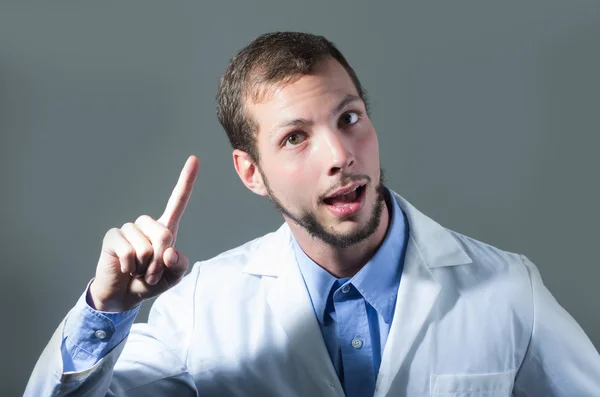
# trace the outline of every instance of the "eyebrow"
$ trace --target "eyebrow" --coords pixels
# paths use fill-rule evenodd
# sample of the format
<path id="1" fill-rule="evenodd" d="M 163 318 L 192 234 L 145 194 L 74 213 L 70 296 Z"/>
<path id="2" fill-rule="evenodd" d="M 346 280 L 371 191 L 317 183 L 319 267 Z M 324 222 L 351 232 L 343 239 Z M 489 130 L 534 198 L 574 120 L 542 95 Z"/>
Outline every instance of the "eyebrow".
<path id="1" fill-rule="evenodd" d="M 305 126 L 313 124 L 313 122 L 309 120 L 302 118 L 296 118 L 298 119 L 288 120 L 283 122 L 275 126 L 271 131 L 271 135 L 284 128 L 295 126 Z M 357 101 L 361 101 L 361 98 L 355 95 L 351 94 L 347 94 L 334 108 L 330 114 L 334 115 L 338 113 L 345 107 L 349 104 Z"/>
<path id="2" fill-rule="evenodd" d="M 280 130 L 284 128 L 295 126 L 300 126 L 300 125 L 304 126 L 313 124 L 312 123 L 312 121 L 305 119 L 301 118 L 297 118 L 299 119 L 296 119 L 285 121 L 277 125 L 271 130 L 271 134 L 269 135 L 274 135 Z"/>
<path id="3" fill-rule="evenodd" d="M 357 101 L 361 101 L 361 98 L 355 95 L 351 94 L 347 94 L 338 104 L 332 111 L 332 115 L 334 115 L 338 113 L 345 107 L 349 104 L 354 102 Z"/>

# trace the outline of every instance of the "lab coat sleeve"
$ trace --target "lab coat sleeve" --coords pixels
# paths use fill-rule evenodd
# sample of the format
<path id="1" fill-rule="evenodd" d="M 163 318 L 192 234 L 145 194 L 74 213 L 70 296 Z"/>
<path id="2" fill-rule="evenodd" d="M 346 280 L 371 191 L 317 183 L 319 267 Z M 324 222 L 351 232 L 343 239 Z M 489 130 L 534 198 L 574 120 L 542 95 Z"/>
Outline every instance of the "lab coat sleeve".
<path id="1" fill-rule="evenodd" d="M 600 356 L 592 343 L 578 324 L 558 303 L 544 285 L 537 268 L 527 257 L 521 256 L 530 276 L 533 299 L 533 324 L 531 337 L 527 352 L 515 380 L 514 395 L 518 397 L 545 397 L 558 396 L 562 397 L 585 396 L 595 397 L 600 396 Z"/>
<path id="2" fill-rule="evenodd" d="M 97 363 L 90 368 L 80 371 L 63 373 L 62 355 L 60 350 L 62 331 L 62 326 L 58 328 L 38 361 L 30 378 L 24 396 L 28 397 L 55 396 L 126 396 L 130 397 L 175 395 L 180 396 L 196 396 L 197 392 L 193 382 L 180 361 L 159 341 L 154 336 L 148 324 L 135 324 L 128 338 L 123 341 Z"/>
<path id="3" fill-rule="evenodd" d="M 184 353 L 188 339 L 184 335 L 190 330 L 187 321 L 191 318 L 192 306 L 189 291 L 194 288 L 197 274 L 195 268 L 180 284 L 160 296 L 152 307 L 148 324 L 134 324 L 128 337 L 116 346 L 93 366 L 83 370 L 71 372 L 63 372 L 64 367 L 61 349 L 65 319 L 58 327 L 39 359 L 31 375 L 24 394 L 27 397 L 60 396 L 88 396 L 92 397 L 119 396 L 136 397 L 181 396 L 185 397 L 198 395 L 194 382 L 186 370 Z"/>

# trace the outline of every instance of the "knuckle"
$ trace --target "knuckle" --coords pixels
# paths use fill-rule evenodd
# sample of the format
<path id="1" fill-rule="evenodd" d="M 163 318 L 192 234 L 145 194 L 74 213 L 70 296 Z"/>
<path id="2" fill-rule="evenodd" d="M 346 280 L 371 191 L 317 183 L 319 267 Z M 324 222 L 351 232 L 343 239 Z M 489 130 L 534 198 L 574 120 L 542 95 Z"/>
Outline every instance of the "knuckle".
<path id="1" fill-rule="evenodd" d="M 131 222 L 126 222 L 121 228 L 121 230 L 130 230 L 134 228 L 134 224 Z"/>
<path id="2" fill-rule="evenodd" d="M 112 228 L 108 230 L 104 236 L 103 241 L 104 245 L 105 244 L 113 240 L 118 235 L 119 231 L 119 229 L 117 228 Z"/>
<path id="3" fill-rule="evenodd" d="M 137 224 L 143 223 L 147 223 L 154 220 L 148 215 L 145 215 L 145 214 L 138 217 L 135 222 Z"/>
<path id="4" fill-rule="evenodd" d="M 162 243 L 166 245 L 170 245 L 173 239 L 173 235 L 171 231 L 166 228 L 162 228 L 158 234 L 157 239 Z"/>
<path id="5" fill-rule="evenodd" d="M 132 248 L 125 248 L 121 254 L 121 258 L 125 261 L 130 262 L 134 260 L 136 255 L 136 253 L 134 249 Z"/>

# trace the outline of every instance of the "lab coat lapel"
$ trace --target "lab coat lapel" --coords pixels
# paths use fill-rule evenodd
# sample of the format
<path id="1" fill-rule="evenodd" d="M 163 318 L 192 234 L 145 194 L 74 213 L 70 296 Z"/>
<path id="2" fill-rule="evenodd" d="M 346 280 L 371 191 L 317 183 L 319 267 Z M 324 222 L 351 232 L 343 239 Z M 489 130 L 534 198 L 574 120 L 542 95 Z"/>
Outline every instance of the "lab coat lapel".
<path id="1" fill-rule="evenodd" d="M 286 334 L 293 352 L 302 362 L 313 378 L 323 396 L 338 396 L 343 397 L 344 393 L 330 358 L 307 290 L 296 260 L 290 237 L 289 229 L 284 224 L 271 238 L 270 244 L 262 246 L 260 252 L 246 269 L 247 272 L 262 273 L 264 282 L 270 290 L 267 299 L 275 317 Z M 269 274 L 277 278 L 264 275 Z"/>
<path id="2" fill-rule="evenodd" d="M 411 353 L 427 330 L 431 314 L 441 289 L 432 272 L 433 268 L 466 264 L 473 262 L 447 229 L 420 212 L 407 201 L 397 194 L 393 193 L 407 218 L 409 226 L 409 236 L 404 265 L 396 301 L 394 316 L 384 351 L 376 385 L 375 397 L 391 395 L 394 380 L 403 367 L 406 372 L 411 366 L 408 360 L 412 360 Z"/>
<path id="3" fill-rule="evenodd" d="M 426 328 L 425 324 L 439 294 L 440 286 L 436 281 L 427 267 L 424 263 L 414 240 L 411 236 L 408 243 L 405 258 L 405 263 L 398 292 L 394 316 L 384 351 L 376 384 L 376 397 L 388 395 L 394 379 L 407 359 L 416 340 Z"/>

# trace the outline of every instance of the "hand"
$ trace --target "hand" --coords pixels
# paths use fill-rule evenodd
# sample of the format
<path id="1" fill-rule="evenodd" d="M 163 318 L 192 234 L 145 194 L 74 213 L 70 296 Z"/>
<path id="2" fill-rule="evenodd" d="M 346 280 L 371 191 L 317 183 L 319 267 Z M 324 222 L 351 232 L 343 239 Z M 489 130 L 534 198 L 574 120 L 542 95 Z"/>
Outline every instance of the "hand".
<path id="1" fill-rule="evenodd" d="M 146 215 L 142 215 L 133 223 L 126 223 L 120 228 L 110 229 L 105 235 L 95 277 L 90 287 L 90 296 L 96 309 L 102 311 L 119 312 L 131 309 L 143 301 L 158 295 L 177 284 L 185 274 L 189 266 L 189 261 L 185 256 L 174 248 L 178 226 L 192 192 L 199 167 L 199 160 L 194 156 L 190 156 L 184 166 L 164 212 L 157 221 Z"/>

